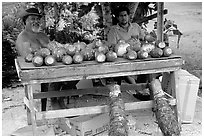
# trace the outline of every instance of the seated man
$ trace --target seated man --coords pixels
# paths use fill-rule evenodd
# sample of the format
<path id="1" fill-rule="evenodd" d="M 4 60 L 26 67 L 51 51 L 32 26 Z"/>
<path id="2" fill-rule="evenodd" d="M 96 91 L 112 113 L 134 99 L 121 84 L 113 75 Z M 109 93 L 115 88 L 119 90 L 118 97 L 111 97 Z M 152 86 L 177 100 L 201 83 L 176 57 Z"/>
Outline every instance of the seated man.
<path id="1" fill-rule="evenodd" d="M 22 15 L 22 19 L 24 24 L 25 24 L 25 28 L 18 36 L 16 42 L 16 48 L 19 56 L 25 57 L 26 55 L 32 51 L 38 50 L 38 49 L 46 47 L 50 40 L 46 34 L 40 31 L 40 19 L 42 16 L 36 8 L 29 8 L 31 9 L 27 9 Z M 41 87 L 41 88 L 43 92 L 50 90 L 52 91 L 55 90 L 60 90 L 63 85 L 63 82 L 61 82 L 59 83 L 42 84 Z M 61 108 L 65 108 L 65 106 L 62 98 L 61 98 L 57 101 L 55 97 L 50 100 L 53 102 L 53 101 L 56 102 L 56 100 L 60 106 L 61 104 Z M 46 109 L 46 103 L 47 99 L 42 99 L 42 111 L 45 111 Z M 77 82 L 73 81 L 71 85 L 69 83 L 69 86 L 72 86 L 74 89 Z"/>
<path id="2" fill-rule="evenodd" d="M 115 45 L 117 44 L 119 40 L 123 40 L 127 41 L 133 37 L 137 36 L 139 40 L 144 40 L 144 33 L 141 29 L 139 25 L 136 23 L 132 23 L 130 22 L 130 18 L 129 16 L 130 12 L 128 8 L 126 7 L 119 7 L 116 13 L 117 13 L 116 16 L 118 20 L 118 24 L 111 27 L 111 28 L 107 36 L 108 41 L 111 45 Z M 126 80 L 126 82 L 127 82 L 131 84 L 135 84 L 136 83 L 134 78 L 129 76 L 125 77 L 122 78 Z M 120 86 L 121 83 L 121 77 L 116 77 L 115 79 Z"/>

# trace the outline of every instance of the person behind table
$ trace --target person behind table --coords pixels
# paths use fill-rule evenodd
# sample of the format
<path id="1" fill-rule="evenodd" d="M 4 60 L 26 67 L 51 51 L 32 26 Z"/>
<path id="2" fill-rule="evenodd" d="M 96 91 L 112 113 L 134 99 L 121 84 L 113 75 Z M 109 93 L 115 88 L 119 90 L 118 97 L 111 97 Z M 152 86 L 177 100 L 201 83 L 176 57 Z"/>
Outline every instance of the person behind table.
<path id="1" fill-rule="evenodd" d="M 19 56 L 24 57 L 29 53 L 31 53 L 31 51 L 35 51 L 40 49 L 41 48 L 47 47 L 47 45 L 49 42 L 50 41 L 47 35 L 44 33 L 40 31 L 40 20 L 42 16 L 36 8 L 29 8 L 22 13 L 21 17 L 25 26 L 25 28 L 18 36 L 16 42 L 16 47 L 18 55 Z M 41 88 L 42 91 L 44 92 L 50 90 L 48 91 L 60 90 L 63 85 L 64 87 L 65 83 L 63 82 L 58 82 L 56 83 L 52 83 L 46 84 L 48 83 L 42 83 Z M 62 98 L 59 98 L 58 100 L 55 98 L 51 98 L 51 103 L 59 103 L 60 108 L 65 108 L 65 106 Z M 45 111 L 46 109 L 46 103 L 47 99 L 42 99 L 42 111 Z M 69 86 L 73 86 L 75 88 L 74 86 L 76 85 L 77 81 L 71 81 L 67 84 L 69 84 Z"/>
<path id="2" fill-rule="evenodd" d="M 126 7 L 119 7 L 115 13 L 116 13 L 116 17 L 118 21 L 117 25 L 113 25 L 110 30 L 108 34 L 107 35 L 107 40 L 111 45 L 115 46 L 118 42 L 119 40 L 123 40 L 127 41 L 132 38 L 141 39 L 139 40 L 144 40 L 144 37 L 145 35 L 140 26 L 136 23 L 131 23 L 130 20 L 130 12 L 128 8 Z M 135 79 L 132 78 L 134 77 L 126 76 L 128 77 L 123 77 L 126 81 L 127 82 L 131 84 L 136 84 Z M 122 78 L 118 77 L 115 78 L 118 83 L 121 84 L 121 80 Z M 137 76 L 133 76 L 135 77 Z"/>

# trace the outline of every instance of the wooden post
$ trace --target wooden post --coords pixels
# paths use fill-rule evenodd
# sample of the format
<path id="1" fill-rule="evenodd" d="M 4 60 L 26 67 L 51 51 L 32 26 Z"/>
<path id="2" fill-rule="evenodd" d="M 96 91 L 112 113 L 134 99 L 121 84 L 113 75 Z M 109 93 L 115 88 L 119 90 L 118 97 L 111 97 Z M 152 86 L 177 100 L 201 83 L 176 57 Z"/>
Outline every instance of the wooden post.
<path id="1" fill-rule="evenodd" d="M 31 119 L 31 115 L 30 110 L 27 106 L 25 106 L 27 111 L 27 121 L 28 125 L 32 125 Z M 28 94 L 28 86 L 27 85 L 23 86 L 25 87 L 25 96 L 28 100 L 29 99 Z"/>
<path id="2" fill-rule="evenodd" d="M 27 85 L 27 90 L 28 98 L 30 106 L 30 120 L 32 124 L 33 135 L 37 135 L 37 128 L 36 119 L 34 107 L 33 91 L 33 86 L 31 85 Z"/>
<path id="3" fill-rule="evenodd" d="M 164 13 L 163 12 L 164 6 L 164 2 L 158 2 L 157 5 L 157 41 L 158 39 L 161 43 L 163 40 L 163 25 L 164 27 L 163 17 Z"/>

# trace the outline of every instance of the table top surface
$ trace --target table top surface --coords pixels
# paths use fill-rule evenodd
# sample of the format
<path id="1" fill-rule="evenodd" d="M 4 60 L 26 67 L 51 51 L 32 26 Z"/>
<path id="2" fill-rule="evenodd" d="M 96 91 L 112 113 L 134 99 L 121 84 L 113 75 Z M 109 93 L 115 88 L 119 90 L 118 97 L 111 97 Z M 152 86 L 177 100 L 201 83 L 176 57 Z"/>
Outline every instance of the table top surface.
<path id="1" fill-rule="evenodd" d="M 36 67 L 31 63 L 27 63 L 23 58 L 19 57 L 17 59 L 17 64 L 20 74 L 20 79 L 24 81 L 38 80 L 39 81 L 46 80 L 46 82 L 51 81 L 56 81 L 50 79 L 54 79 L 58 80 L 61 79 L 62 81 L 69 80 L 94 79 L 93 78 L 113 77 L 120 76 L 132 75 L 143 74 L 162 72 L 169 71 L 173 71 L 181 67 L 183 63 L 181 56 L 175 55 L 171 55 L 170 57 L 152 58 L 142 59 L 130 60 L 122 58 L 118 58 L 115 62 L 110 62 L 98 63 L 95 61 L 85 61 L 81 64 L 77 64 L 65 65 L 60 62 L 59 62 L 54 66 L 46 66 Z"/>

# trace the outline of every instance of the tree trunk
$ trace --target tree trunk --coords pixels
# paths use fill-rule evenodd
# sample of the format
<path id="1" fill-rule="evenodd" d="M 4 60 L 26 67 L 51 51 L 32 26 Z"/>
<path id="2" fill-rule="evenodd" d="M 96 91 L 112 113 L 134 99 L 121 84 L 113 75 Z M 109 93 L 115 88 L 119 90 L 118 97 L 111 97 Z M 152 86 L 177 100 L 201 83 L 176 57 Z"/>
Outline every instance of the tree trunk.
<path id="1" fill-rule="evenodd" d="M 139 2 L 129 2 L 127 5 L 128 9 L 129 7 L 130 13 L 130 22 L 132 22 L 136 11 L 139 4 Z"/>
<path id="2" fill-rule="evenodd" d="M 59 20 L 59 13 L 58 4 L 56 3 L 54 3 L 54 19 L 55 17 L 54 26 L 54 30 L 55 36 L 54 34 L 56 40 L 56 34 L 57 36 L 56 32 L 57 34 L 57 24 Z"/>
<path id="3" fill-rule="evenodd" d="M 162 2 L 158 2 L 157 5 L 157 40 L 159 40 L 159 42 L 163 42 L 163 30 L 164 26 L 163 15 L 164 3 Z"/>
<path id="4" fill-rule="evenodd" d="M 41 14 L 43 15 L 42 18 L 42 23 L 41 27 L 43 31 L 45 30 L 46 26 L 45 14 L 44 7 L 44 2 L 40 2 L 39 1 L 38 6 L 40 9 Z"/>
<path id="5" fill-rule="evenodd" d="M 153 93 L 153 95 L 154 105 L 156 118 L 158 122 L 158 125 L 162 132 L 164 136 L 176 136 L 180 135 L 181 127 L 178 122 L 178 118 L 175 115 L 172 109 L 169 104 L 167 99 L 166 99 L 163 91 L 161 85 L 160 81 L 158 79 L 154 79 L 151 82 L 150 88 Z"/>
<path id="6" fill-rule="evenodd" d="M 109 85 L 110 95 L 109 113 L 110 119 L 110 123 L 109 136 L 128 136 L 127 125 L 127 120 L 125 112 L 125 106 L 123 101 L 121 97 L 120 96 L 121 91 L 120 90 L 120 86 L 118 85 Z"/>
<path id="7" fill-rule="evenodd" d="M 112 19 L 111 10 L 110 3 L 108 2 L 101 2 L 102 11 L 103 17 L 103 25 L 105 26 L 104 29 L 104 39 L 106 40 L 107 39 L 107 35 L 109 31 L 111 26 L 112 26 Z"/>

